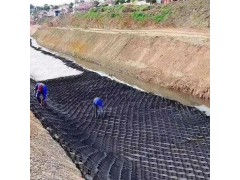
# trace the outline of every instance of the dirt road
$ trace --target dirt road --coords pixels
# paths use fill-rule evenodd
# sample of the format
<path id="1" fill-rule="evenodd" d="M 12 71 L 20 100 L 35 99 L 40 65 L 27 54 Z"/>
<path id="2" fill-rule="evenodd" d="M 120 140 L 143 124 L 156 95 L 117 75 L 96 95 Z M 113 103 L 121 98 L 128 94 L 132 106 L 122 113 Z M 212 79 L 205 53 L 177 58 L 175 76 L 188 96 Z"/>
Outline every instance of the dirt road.
<path id="1" fill-rule="evenodd" d="M 84 32 L 92 32 L 108 34 L 120 34 L 122 33 L 127 34 L 131 34 L 143 36 L 167 36 L 182 37 L 199 38 L 210 39 L 210 32 L 206 30 L 202 31 L 198 31 L 191 29 L 180 29 L 164 28 L 156 30 L 128 30 L 110 29 L 104 29 L 90 28 L 86 29 L 82 28 L 66 27 L 51 27 L 54 28 L 72 30 L 80 30 Z"/>

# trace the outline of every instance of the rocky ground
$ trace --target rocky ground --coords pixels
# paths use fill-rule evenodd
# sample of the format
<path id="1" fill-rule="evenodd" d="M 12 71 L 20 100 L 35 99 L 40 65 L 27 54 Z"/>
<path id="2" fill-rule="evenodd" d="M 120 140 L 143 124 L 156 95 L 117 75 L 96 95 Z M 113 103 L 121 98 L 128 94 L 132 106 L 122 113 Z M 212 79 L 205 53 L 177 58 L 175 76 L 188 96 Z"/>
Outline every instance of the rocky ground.
<path id="1" fill-rule="evenodd" d="M 80 171 L 76 167 L 71 160 L 57 142 L 54 141 L 48 133 L 42 126 L 40 122 L 35 117 L 31 111 L 30 116 L 30 126 L 31 130 L 30 139 L 30 148 L 31 146 L 30 155 L 30 166 L 31 180 L 41 179 L 42 180 L 70 180 L 84 180 L 81 175 Z"/>

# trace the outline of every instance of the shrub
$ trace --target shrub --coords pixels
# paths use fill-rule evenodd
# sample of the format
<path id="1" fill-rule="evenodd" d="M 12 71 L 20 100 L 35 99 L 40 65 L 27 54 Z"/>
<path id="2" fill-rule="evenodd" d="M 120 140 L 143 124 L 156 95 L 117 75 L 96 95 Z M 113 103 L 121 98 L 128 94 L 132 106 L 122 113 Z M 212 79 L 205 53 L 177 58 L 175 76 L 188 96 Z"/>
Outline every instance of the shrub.
<path id="1" fill-rule="evenodd" d="M 172 9 L 169 7 L 163 7 L 161 11 L 160 10 L 160 14 L 156 15 L 154 18 L 157 23 L 166 21 L 170 16 L 172 13 Z"/>
<path id="2" fill-rule="evenodd" d="M 137 21 L 145 21 L 148 17 L 149 16 L 141 12 L 134 12 L 133 15 L 133 19 Z"/>
<path id="3" fill-rule="evenodd" d="M 112 18 L 115 18 L 121 16 L 119 14 L 113 13 L 109 16 Z"/>
<path id="4" fill-rule="evenodd" d="M 89 13 L 84 14 L 84 17 L 88 19 L 96 19 L 100 17 L 100 13 L 99 12 L 91 11 L 87 12 Z"/>

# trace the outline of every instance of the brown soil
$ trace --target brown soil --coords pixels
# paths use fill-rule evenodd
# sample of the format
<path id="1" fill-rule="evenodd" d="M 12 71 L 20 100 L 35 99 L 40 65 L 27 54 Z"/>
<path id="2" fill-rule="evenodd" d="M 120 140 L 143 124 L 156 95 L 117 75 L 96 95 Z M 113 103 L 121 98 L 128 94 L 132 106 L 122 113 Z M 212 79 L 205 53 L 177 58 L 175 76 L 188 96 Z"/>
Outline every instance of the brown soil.
<path id="1" fill-rule="evenodd" d="M 30 32 L 31 37 L 41 26 L 39 25 L 31 25 Z"/>
<path id="2" fill-rule="evenodd" d="M 147 30 L 143 31 L 104 30 L 94 29 L 88 29 L 86 30 L 74 28 L 41 28 L 33 35 L 40 44 L 56 51 L 70 55 L 76 58 L 97 64 L 103 67 L 114 71 L 149 83 L 176 90 L 184 93 L 191 94 L 198 98 L 210 100 L 210 62 L 209 31 L 199 31 L 180 29 Z"/>
<path id="3" fill-rule="evenodd" d="M 210 33 L 209 30 L 205 29 L 206 30 L 199 30 L 197 31 L 193 29 L 175 28 L 166 28 L 147 30 L 128 30 L 110 29 L 106 29 L 90 28 L 86 29 L 82 28 L 66 27 L 55 27 L 53 28 L 68 30 L 74 31 L 75 30 L 80 30 L 84 32 L 92 32 L 108 34 L 129 34 L 141 36 L 168 36 L 179 37 L 183 37 L 182 40 L 189 38 L 189 40 L 193 40 L 191 42 L 197 41 L 198 42 L 200 38 L 203 42 L 208 42 L 205 44 L 206 46 L 209 41 L 210 36 L 209 38 Z"/>
<path id="4" fill-rule="evenodd" d="M 30 132 L 31 130 L 30 139 L 30 166 L 31 180 L 43 179 L 44 180 L 62 179 L 73 180 L 85 180 L 81 176 L 80 172 L 73 163 L 70 158 L 66 155 L 65 151 L 61 148 L 59 144 L 53 140 L 46 130 L 42 127 L 41 123 L 36 119 L 32 112 L 30 114 Z"/>

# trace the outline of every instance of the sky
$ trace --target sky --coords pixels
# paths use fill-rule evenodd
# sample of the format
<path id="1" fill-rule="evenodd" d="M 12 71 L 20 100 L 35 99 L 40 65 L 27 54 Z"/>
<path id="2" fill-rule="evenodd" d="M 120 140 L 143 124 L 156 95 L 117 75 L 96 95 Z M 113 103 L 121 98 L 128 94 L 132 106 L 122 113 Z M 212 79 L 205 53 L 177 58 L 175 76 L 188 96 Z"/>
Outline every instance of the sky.
<path id="1" fill-rule="evenodd" d="M 44 4 L 53 5 L 60 5 L 66 3 L 68 4 L 75 1 L 73 0 L 30 0 L 30 4 L 34 5 L 35 6 L 44 6 Z"/>

